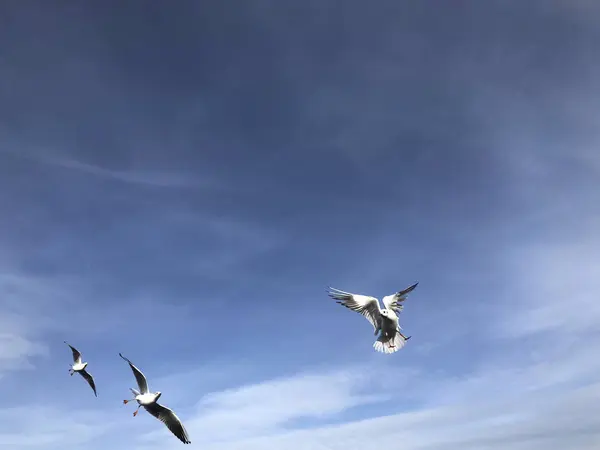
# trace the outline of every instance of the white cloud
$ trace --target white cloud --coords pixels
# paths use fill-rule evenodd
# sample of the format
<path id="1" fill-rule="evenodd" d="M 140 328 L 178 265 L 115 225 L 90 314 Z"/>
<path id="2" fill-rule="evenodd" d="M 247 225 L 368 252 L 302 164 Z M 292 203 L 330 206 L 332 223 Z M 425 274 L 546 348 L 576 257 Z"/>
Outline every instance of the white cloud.
<path id="1" fill-rule="evenodd" d="M 577 448 L 592 449 L 594 440 L 600 438 L 600 416 L 594 413 L 596 406 L 595 398 L 600 394 L 600 383 L 593 383 L 570 389 L 557 389 L 561 382 L 577 380 L 580 374 L 575 370 L 552 381 L 552 367 L 545 371 L 535 364 L 524 369 L 510 368 L 495 371 L 485 370 L 473 377 L 457 381 L 434 380 L 440 388 L 432 391 L 421 389 L 423 398 L 429 405 L 406 412 L 357 421 L 305 429 L 284 425 L 294 418 L 312 416 L 325 419 L 365 401 L 352 394 L 354 388 L 381 374 L 366 377 L 364 368 L 357 377 L 335 374 L 295 377 L 213 394 L 200 404 L 210 408 L 208 412 L 200 411 L 195 418 L 183 417 L 193 442 L 209 450 L 231 449 L 238 450 L 255 450 L 267 448 L 349 450 L 366 450 L 387 447 L 393 448 L 400 443 L 406 449 L 499 449 L 507 447 L 532 450 L 543 449 L 550 450 L 562 448 L 569 442 L 578 442 Z M 391 377 L 389 393 L 394 396 L 400 410 L 407 396 L 403 389 L 419 388 L 419 378 L 411 378 L 407 386 L 396 386 L 395 380 L 402 377 Z M 158 432 L 145 436 L 149 448 L 177 448 L 180 444 L 164 433 L 165 440 L 156 441 Z M 452 398 L 437 399 L 439 392 L 452 392 Z M 571 358 L 562 364 L 578 363 L 577 358 Z M 433 385 L 429 379 L 423 387 Z M 341 381 L 341 388 L 335 385 Z"/>
<path id="2" fill-rule="evenodd" d="M 573 235 L 567 232 L 568 238 L 561 242 L 533 243 L 514 250 L 512 260 L 512 268 L 516 282 L 511 293 L 513 298 L 508 301 L 512 311 L 501 326 L 505 331 L 515 336 L 519 336 L 546 331 L 553 331 L 557 333 L 595 331 L 600 331 L 600 303 L 596 298 L 600 290 L 600 240 L 593 235 L 583 236 L 579 233 Z"/>
<path id="3" fill-rule="evenodd" d="M 599 292 L 597 258 L 600 243 L 591 229 L 581 226 L 578 233 L 567 235 L 561 240 L 549 240 L 550 232 L 523 243 L 518 242 L 503 254 L 505 273 L 498 274 L 511 282 L 498 297 L 499 306 L 485 310 L 480 319 L 488 323 L 491 336 L 483 336 L 491 346 L 484 350 L 476 369 L 466 375 L 445 377 L 435 370 L 412 373 L 408 370 L 385 378 L 382 368 L 366 367 L 326 374 L 293 377 L 211 394 L 200 403 L 200 411 L 184 417 L 193 442 L 199 442 L 208 450 L 255 450 L 267 448 L 349 450 L 402 446 L 407 449 L 448 450 L 492 449 L 557 450 L 566 447 L 586 450 L 596 448 L 600 435 L 600 421 L 595 400 L 600 392 L 600 361 L 596 356 L 600 348 L 599 311 L 594 302 L 594 293 Z M 397 411 L 407 411 L 366 420 L 324 425 L 355 405 L 376 404 L 382 391 L 376 389 L 364 397 L 354 389 L 358 386 L 373 384 L 377 379 L 388 380 Z M 307 429 L 295 429 L 294 419 L 307 416 L 317 418 L 320 425 Z M 179 448 L 164 432 L 166 448 Z M 154 440 L 158 433 L 153 433 L 146 438 Z M 402 364 L 402 355 L 398 355 L 397 363 Z M 446 373 L 453 373 L 453 369 L 446 367 Z"/>
<path id="4" fill-rule="evenodd" d="M 592 449 L 600 436 L 600 423 L 593 398 L 600 393 L 597 374 L 600 370 L 600 361 L 595 356 L 600 348 L 593 294 L 599 290 L 595 258 L 599 243 L 592 230 L 584 226 L 574 236 L 549 241 L 547 234 L 522 246 L 517 243 L 503 254 L 506 280 L 511 280 L 505 303 L 498 304 L 498 314 L 479 317 L 498 331 L 489 354 L 483 354 L 477 368 L 466 375 L 445 377 L 436 370 L 428 371 L 396 366 L 404 364 L 404 354 L 372 366 L 358 366 L 326 372 L 315 371 L 204 394 L 202 383 L 187 383 L 201 372 L 193 367 L 189 376 L 156 378 L 151 387 L 164 392 L 164 403 L 174 409 L 184 421 L 194 444 L 209 450 L 255 450 L 267 448 L 347 450 L 402 446 L 408 449 L 447 450 L 494 449 L 553 450 L 569 446 L 583 450 Z M 101 448 L 117 434 L 123 448 L 179 448 L 181 444 L 157 421 L 143 412 L 144 419 L 128 420 L 126 411 L 119 411 L 116 423 L 106 422 L 107 410 L 99 408 L 93 420 L 78 411 L 45 410 L 38 414 L 35 405 L 19 410 L 0 410 L 0 416 L 11 417 L 12 422 L 0 428 L 0 442 L 15 448 L 46 449 L 79 443 L 91 449 Z M 15 322 L 24 325 L 12 329 L 9 337 L 17 359 L 32 352 L 40 333 L 32 325 L 48 331 L 46 319 L 22 314 L 47 313 L 56 300 L 65 305 L 86 290 L 76 280 L 52 280 L 5 274 L 0 283 L 5 294 L 4 309 L 15 315 Z M 365 406 L 371 419 L 348 422 L 349 412 L 356 406 Z M 228 385 L 245 376 L 243 368 L 226 365 L 221 369 L 229 375 Z M 32 425 L 36 430 L 23 439 L 21 430 Z M 219 378 L 215 368 L 208 378 Z M 100 320 L 117 314 L 112 310 Z M 183 396 L 188 386 L 191 399 Z M 378 402 L 386 406 L 379 413 Z M 453 368 L 444 367 L 447 373 L 453 373 Z M 30 299 L 28 304 L 14 299 Z"/>
<path id="5" fill-rule="evenodd" d="M 468 371 L 457 367 L 439 366 L 436 360 L 423 361 L 429 369 L 397 368 L 406 361 L 404 353 L 375 366 L 359 366 L 327 372 L 317 371 L 214 391 L 206 396 L 203 383 L 214 384 L 221 371 L 194 367 L 187 374 L 155 378 L 148 372 L 152 388 L 163 391 L 163 403 L 175 410 L 185 423 L 193 443 L 209 450 L 262 450 L 269 447 L 293 450 L 365 450 L 402 447 L 409 450 L 500 449 L 522 450 L 595 449 L 600 438 L 600 416 L 597 411 L 600 335 L 600 304 L 595 297 L 600 290 L 600 240 L 597 236 L 598 209 L 571 210 L 572 201 L 591 200 L 598 194 L 587 192 L 573 200 L 552 183 L 561 168 L 555 164 L 566 155 L 558 146 L 543 154 L 538 136 L 530 131 L 531 124 L 524 121 L 522 129 L 511 129 L 512 145 L 508 146 L 506 137 L 495 135 L 503 147 L 514 147 L 498 159 L 507 168 L 506 191 L 538 207 L 521 216 L 506 218 L 504 225 L 523 235 L 511 235 L 508 247 L 497 252 L 501 270 L 496 275 L 507 282 L 504 290 L 489 297 L 498 304 L 480 312 L 479 318 L 491 335 L 474 336 L 488 344 L 469 360 L 477 367 Z M 43 333 L 65 327 L 54 319 L 69 307 L 70 317 L 84 320 L 98 336 L 125 326 L 133 311 L 151 311 L 163 321 L 187 315 L 185 308 L 163 307 L 159 299 L 139 301 L 135 299 L 108 308 L 94 309 L 89 301 L 77 308 L 77 298 L 90 298 L 91 286 L 81 280 L 50 279 L 5 273 L 0 276 L 0 372 L 29 367 L 32 356 L 44 355 Z M 26 405 L 21 408 L 0 410 L 0 444 L 16 448 L 62 448 L 75 445 L 104 449 L 114 436 L 119 436 L 113 448 L 176 449 L 182 445 L 160 423 L 144 412 L 134 421 L 123 408 L 111 420 L 109 411 L 100 406 L 93 412 Z M 202 225 L 216 233 L 235 236 L 235 251 L 224 252 L 216 274 L 240 259 L 237 241 L 248 242 L 248 254 L 275 247 L 281 240 L 226 221 L 210 220 Z M 98 172 L 97 168 L 74 162 L 57 162 L 64 167 L 135 182 L 148 182 L 125 174 Z M 248 378 L 243 368 L 227 362 L 221 368 L 228 385 Z M 593 153 L 571 150 L 578 164 L 598 162 Z M 431 348 L 442 341 L 449 352 L 454 351 L 443 334 L 427 345 Z M 380 276 L 379 268 L 362 276 L 363 283 Z M 366 420 L 348 420 L 359 405 Z M 198 269 L 209 269 L 214 259 L 198 262 Z M 188 220 L 194 217 L 169 215 L 166 221 Z M 455 335 L 453 345 L 463 342 L 469 336 Z M 470 273 L 464 280 L 465 286 L 473 282 Z M 106 382 L 102 392 L 113 390 Z M 455 347 L 461 357 L 465 348 Z M 522 232 L 530 224 L 532 232 Z"/>
<path id="6" fill-rule="evenodd" d="M 4 332 L 0 334 L 0 375 L 4 372 L 21 369 L 32 368 L 33 366 L 30 361 L 30 358 L 40 355 L 47 355 L 47 348 L 42 344 L 26 337 L 16 332 Z"/>
<path id="7" fill-rule="evenodd" d="M 445 376 L 437 371 L 420 371 L 394 368 L 384 365 L 355 367 L 328 373 L 303 374 L 209 394 L 199 404 L 196 412 L 190 415 L 190 408 L 183 409 L 182 417 L 194 442 L 209 450 L 255 450 L 267 448 L 348 450 L 357 449 L 366 450 L 402 444 L 403 448 L 437 450 L 503 449 L 507 447 L 528 450 L 554 450 L 572 444 L 584 450 L 594 448 L 600 435 L 600 417 L 596 413 L 595 397 L 600 393 L 598 378 L 600 363 L 595 356 L 600 348 L 600 336 L 592 336 L 585 342 L 578 342 L 579 334 L 574 332 L 571 340 L 561 341 L 551 330 L 539 341 L 524 342 L 523 338 L 495 341 L 494 353 L 483 357 L 477 369 L 465 376 Z M 142 448 L 179 448 L 165 430 L 152 432 L 141 439 Z M 346 412 L 355 406 L 370 404 L 373 411 L 371 419 L 348 422 Z M 318 424 L 306 429 L 298 428 L 296 419 L 312 416 Z M 386 415 L 391 399 L 394 405 L 395 414 Z M 377 402 L 384 402 L 386 408 L 377 413 Z"/>
<path id="8" fill-rule="evenodd" d="M 187 326 L 192 323 L 197 326 L 202 324 L 202 318 L 197 318 L 189 314 L 190 306 L 168 305 L 161 299 L 150 294 L 106 300 L 95 279 L 82 277 L 67 277 L 57 276 L 47 277 L 11 272 L 0 272 L 0 376 L 6 372 L 35 368 L 40 362 L 40 358 L 49 358 L 51 348 L 61 344 L 64 339 L 79 347 L 82 341 L 103 344 L 114 342 L 124 335 L 132 324 L 131 319 L 134 315 L 141 320 L 159 318 L 163 326 Z M 121 350 L 115 349 L 114 357 Z M 139 327 L 133 330 L 139 334 Z M 85 347 L 80 349 L 85 353 Z"/>
<path id="9" fill-rule="evenodd" d="M 551 366 L 547 372 L 534 364 L 522 370 L 508 367 L 496 370 L 486 369 L 466 380 L 426 380 L 421 387 L 433 386 L 433 381 L 439 385 L 439 390 L 420 389 L 424 405 L 405 412 L 338 424 L 323 425 L 352 407 L 384 400 L 373 393 L 382 392 L 383 383 L 370 390 L 364 388 L 382 375 L 381 368 L 356 367 L 330 372 L 299 375 L 218 392 L 206 396 L 196 407 L 188 408 L 168 403 L 185 422 L 194 444 L 209 450 L 257 450 L 266 448 L 346 450 L 366 450 L 399 445 L 412 450 L 462 450 L 515 448 L 526 450 L 557 450 L 565 445 L 584 450 L 594 449 L 600 434 L 600 417 L 596 413 L 596 399 L 600 393 L 600 383 L 589 383 L 581 387 L 561 389 L 560 382 L 577 380 L 580 374 L 576 369 L 570 374 L 561 376 L 559 382 L 547 382 L 547 376 L 554 374 Z M 74 411 L 67 413 L 58 409 L 24 407 L 1 411 L 0 443 L 18 449 L 51 449 L 75 443 L 93 449 L 103 447 L 111 435 L 119 435 L 114 448 L 175 449 L 181 445 L 158 421 L 143 412 L 139 419 L 131 419 L 122 411 L 110 420 L 107 411 Z M 405 371 L 394 371 L 386 380 L 399 410 L 406 409 L 403 404 L 413 389 L 418 389 L 425 374 L 411 374 L 403 385 Z M 294 420 L 313 416 L 321 425 L 306 429 L 297 429 Z M 562 366 L 582 367 L 577 355 L 562 362 Z M 437 399 L 438 393 L 454 392 L 453 398 Z M 196 413 L 190 417 L 189 409 L 195 409 Z"/>
<path id="10" fill-rule="evenodd" d="M 40 332 L 48 325 L 47 316 L 45 315 L 53 300 L 58 304 L 60 295 L 56 284 L 51 282 L 46 283 L 38 279 L 23 276 L 8 272 L 0 272 L 0 335 L 0 376 L 9 371 L 33 368 L 32 358 L 39 356 L 47 356 L 48 348 L 40 338 Z"/>
<path id="11" fill-rule="evenodd" d="M 338 414 L 356 406 L 376 403 L 388 398 L 389 394 L 380 383 L 375 382 L 373 373 L 368 374 L 363 366 L 330 372 L 299 374 L 291 377 L 269 380 L 261 383 L 234 388 L 206 395 L 195 408 L 196 414 L 185 421 L 187 427 L 194 436 L 193 442 L 199 443 L 220 442 L 237 442 L 241 439 L 278 432 L 295 426 L 297 420 L 307 419 L 328 420 L 334 419 Z M 400 381 L 405 378 L 398 370 L 389 372 Z M 160 434 L 167 435 L 162 432 L 155 432 L 145 438 L 150 441 Z M 171 436 L 165 436 L 168 443 Z"/>
<path id="12" fill-rule="evenodd" d="M 89 410 L 83 410 L 69 411 L 54 405 L 29 405 L 12 408 L 0 409 L 0 446 L 17 450 L 24 449 L 55 449 L 62 448 L 66 445 L 83 445 L 92 441 L 114 428 L 115 424 L 111 422 L 108 413 Z"/>

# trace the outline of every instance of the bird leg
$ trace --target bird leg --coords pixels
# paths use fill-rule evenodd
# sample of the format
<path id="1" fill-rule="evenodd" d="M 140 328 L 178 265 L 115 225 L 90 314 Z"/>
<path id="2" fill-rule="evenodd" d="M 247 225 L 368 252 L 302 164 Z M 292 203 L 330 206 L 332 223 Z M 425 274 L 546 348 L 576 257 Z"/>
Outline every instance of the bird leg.
<path id="1" fill-rule="evenodd" d="M 411 337 L 412 336 L 405 337 L 407 336 L 404 336 L 401 332 L 399 333 L 405 341 L 409 340 Z"/>
<path id="2" fill-rule="evenodd" d="M 138 413 L 139 409 L 140 409 L 141 405 L 138 405 L 138 407 L 134 413 L 133 414 L 134 418 Z"/>
<path id="3" fill-rule="evenodd" d="M 71 368 L 70 367 L 69 372 L 72 377 L 74 373 L 75 373 L 73 369 Z"/>

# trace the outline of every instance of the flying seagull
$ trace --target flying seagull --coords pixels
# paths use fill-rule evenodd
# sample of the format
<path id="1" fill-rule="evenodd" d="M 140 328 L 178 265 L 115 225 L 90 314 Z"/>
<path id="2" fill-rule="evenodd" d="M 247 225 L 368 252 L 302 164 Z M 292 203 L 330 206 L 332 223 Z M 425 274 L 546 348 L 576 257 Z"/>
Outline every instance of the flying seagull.
<path id="1" fill-rule="evenodd" d="M 87 382 L 90 386 L 94 392 L 95 396 L 97 397 L 96 387 L 93 378 L 85 369 L 89 363 L 82 363 L 81 353 L 76 349 L 65 341 L 63 342 L 71 348 L 73 357 L 73 364 L 69 370 L 71 376 L 75 373 L 79 373 Z"/>
<path id="2" fill-rule="evenodd" d="M 158 398 L 162 395 L 161 392 L 152 393 L 149 391 L 147 381 L 143 373 L 135 366 L 131 362 L 119 352 L 119 356 L 127 362 L 131 368 L 136 379 L 139 389 L 139 393 L 136 389 L 130 388 L 135 398 L 128 400 L 123 400 L 124 405 L 132 401 L 137 401 L 138 407 L 133 414 L 134 418 L 138 414 L 139 408 L 143 406 L 145 410 L 165 424 L 172 433 L 185 444 L 190 444 L 191 442 L 183 425 L 180 420 L 172 410 L 157 403 Z"/>
<path id="3" fill-rule="evenodd" d="M 380 334 L 373 346 L 376 351 L 389 354 L 393 353 L 404 347 L 406 341 L 411 338 L 403 335 L 398 320 L 398 315 L 403 309 L 402 302 L 406 301 L 406 296 L 418 286 L 418 282 L 405 289 L 383 298 L 384 309 L 380 308 L 377 298 L 369 296 L 354 294 L 329 287 L 329 296 L 334 299 L 340 304 L 363 315 L 373 326 L 375 335 Z"/>

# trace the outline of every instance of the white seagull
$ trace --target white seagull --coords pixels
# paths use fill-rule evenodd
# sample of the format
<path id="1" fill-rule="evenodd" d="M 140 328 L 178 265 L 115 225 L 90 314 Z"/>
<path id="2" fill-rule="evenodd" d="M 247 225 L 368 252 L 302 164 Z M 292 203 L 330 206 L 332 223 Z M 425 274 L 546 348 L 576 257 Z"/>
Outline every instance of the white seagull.
<path id="1" fill-rule="evenodd" d="M 172 410 L 157 403 L 158 398 L 161 396 L 161 392 L 152 393 L 149 391 L 147 381 L 143 373 L 135 366 L 131 362 L 119 352 L 119 356 L 125 360 L 130 366 L 136 379 L 140 391 L 130 388 L 135 398 L 128 400 L 123 400 L 124 405 L 132 401 L 137 401 L 138 407 L 133 414 L 134 418 L 142 405 L 145 410 L 165 424 L 172 433 L 185 444 L 190 444 L 191 442 L 185 429 L 180 420 Z"/>
<path id="2" fill-rule="evenodd" d="M 418 282 L 403 290 L 384 297 L 383 302 L 385 308 L 381 309 L 377 298 L 369 296 L 354 294 L 329 287 L 329 296 L 337 301 L 337 303 L 361 314 L 373 325 L 375 335 L 381 332 L 378 338 L 373 345 L 374 349 L 379 352 L 390 354 L 395 352 L 404 347 L 405 343 L 411 336 L 406 337 L 402 334 L 398 319 L 398 315 L 403 309 L 402 302 L 406 301 L 406 296 L 418 286 Z"/>
<path id="3" fill-rule="evenodd" d="M 73 357 L 73 364 L 69 370 L 71 376 L 75 373 L 79 373 L 88 383 L 94 392 L 95 396 L 97 397 L 96 387 L 93 378 L 85 369 L 89 363 L 85 362 L 82 362 L 81 353 L 65 341 L 63 342 L 71 348 Z"/>

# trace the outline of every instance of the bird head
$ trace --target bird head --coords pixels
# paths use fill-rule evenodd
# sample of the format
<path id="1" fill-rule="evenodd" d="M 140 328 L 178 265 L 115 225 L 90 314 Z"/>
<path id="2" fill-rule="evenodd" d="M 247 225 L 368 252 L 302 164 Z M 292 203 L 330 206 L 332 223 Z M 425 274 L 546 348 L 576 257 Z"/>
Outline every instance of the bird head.
<path id="1" fill-rule="evenodd" d="M 388 314 L 388 310 L 387 309 L 383 309 L 382 308 L 381 313 L 382 316 L 386 316 L 387 318 Z"/>
<path id="2" fill-rule="evenodd" d="M 155 401 L 157 401 L 160 397 L 163 394 L 159 391 L 158 390 L 155 394 L 156 398 L 155 396 Z"/>

